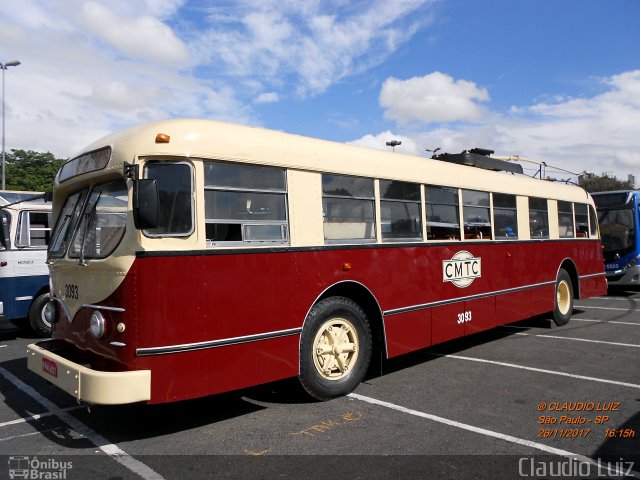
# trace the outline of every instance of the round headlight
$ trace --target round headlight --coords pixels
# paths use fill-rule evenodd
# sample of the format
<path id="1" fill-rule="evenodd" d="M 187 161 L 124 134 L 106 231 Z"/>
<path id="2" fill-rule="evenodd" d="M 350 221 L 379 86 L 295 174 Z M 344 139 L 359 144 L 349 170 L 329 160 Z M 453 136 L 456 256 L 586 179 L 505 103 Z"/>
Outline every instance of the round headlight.
<path id="1" fill-rule="evenodd" d="M 90 322 L 90 329 L 92 334 L 96 339 L 100 339 L 104 337 L 106 333 L 106 322 L 104 316 L 98 311 L 94 311 L 91 317 Z"/>
<path id="2" fill-rule="evenodd" d="M 50 324 L 54 324 L 57 320 L 55 308 L 55 305 L 53 301 L 48 301 L 43 310 L 43 315 L 45 320 Z"/>

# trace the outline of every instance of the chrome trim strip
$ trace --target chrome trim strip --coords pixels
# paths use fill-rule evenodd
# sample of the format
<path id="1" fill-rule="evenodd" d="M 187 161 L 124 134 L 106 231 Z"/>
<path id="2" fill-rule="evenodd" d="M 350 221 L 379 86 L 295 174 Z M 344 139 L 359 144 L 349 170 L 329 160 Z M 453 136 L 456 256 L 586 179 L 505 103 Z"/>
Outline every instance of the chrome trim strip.
<path id="1" fill-rule="evenodd" d="M 516 292 L 548 285 L 555 285 L 555 280 L 553 281 L 543 282 L 529 285 L 480 294 L 473 295 L 432 302 L 411 306 L 393 309 L 383 312 L 383 315 L 387 316 L 435 307 L 452 304 L 464 301 L 472 300 L 494 296 L 502 294 Z"/>
<path id="2" fill-rule="evenodd" d="M 176 353 L 215 348 L 246 343 L 270 339 L 299 334 L 303 328 L 293 328 L 291 329 L 283 330 L 231 338 L 207 341 L 187 344 L 153 347 L 140 348 L 136 349 L 136 355 L 141 356 L 158 355 Z"/>
<path id="3" fill-rule="evenodd" d="M 582 279 L 585 279 L 597 277 L 606 276 L 606 273 L 604 272 L 602 273 L 590 274 L 586 275 L 582 275 L 578 278 Z"/>
<path id="4" fill-rule="evenodd" d="M 114 342 L 110 342 L 110 345 L 118 347 L 122 347 L 126 346 L 126 344 L 121 342 L 113 341 Z"/>
<path id="5" fill-rule="evenodd" d="M 81 307 L 86 308 L 91 308 L 99 310 L 103 310 L 117 312 L 121 313 L 127 311 L 123 308 L 117 307 L 104 306 L 91 304 L 82 304 Z"/>

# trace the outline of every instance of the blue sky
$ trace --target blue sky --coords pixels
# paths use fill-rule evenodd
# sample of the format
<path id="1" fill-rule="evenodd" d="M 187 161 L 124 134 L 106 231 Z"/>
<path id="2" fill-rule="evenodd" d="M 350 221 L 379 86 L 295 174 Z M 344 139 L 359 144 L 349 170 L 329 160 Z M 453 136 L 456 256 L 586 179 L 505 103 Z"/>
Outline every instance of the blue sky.
<path id="1" fill-rule="evenodd" d="M 572 171 L 611 172 L 624 179 L 629 172 L 640 178 L 640 2 L 636 0 L 369 0 L 224 0 L 220 1 L 188 0 L 21 0 L 19 9 L 9 0 L 0 0 L 0 63 L 16 59 L 23 63 L 6 71 L 6 148 L 35 149 L 67 158 L 102 135 L 138 123 L 172 117 L 205 117 L 382 149 L 390 138 L 403 141 L 396 151 L 427 156 L 426 147 L 455 152 L 475 146 L 494 149 L 497 155 L 514 155 L 555 164 Z"/>

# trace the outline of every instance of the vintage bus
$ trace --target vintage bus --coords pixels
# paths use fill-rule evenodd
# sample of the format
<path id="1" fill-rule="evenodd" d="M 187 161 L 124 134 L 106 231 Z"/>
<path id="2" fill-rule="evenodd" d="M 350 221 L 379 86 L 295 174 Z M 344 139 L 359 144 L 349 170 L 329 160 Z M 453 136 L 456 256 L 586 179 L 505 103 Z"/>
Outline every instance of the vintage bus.
<path id="1" fill-rule="evenodd" d="M 46 264 L 47 250 L 51 227 L 51 201 L 45 201 L 45 194 L 40 192 L 10 191 L 0 191 L 0 324 L 10 326 L 22 326 L 21 322 L 26 319 L 34 332 L 39 336 L 48 337 L 51 332 L 51 325 L 44 315 L 44 310 L 49 298 L 49 281 L 48 268 Z"/>
<path id="2" fill-rule="evenodd" d="M 640 286 L 640 231 L 639 212 L 640 192 L 633 190 L 600 192 L 593 194 L 600 225 L 606 273 L 609 286 Z"/>
<path id="3" fill-rule="evenodd" d="M 54 227 L 49 252 L 52 292 L 47 314 L 53 325 L 53 339 L 28 346 L 28 368 L 77 398 L 94 404 L 159 403 L 193 398 L 297 376 L 308 393 L 321 401 L 352 392 L 363 378 L 373 355 L 391 357 L 550 311 L 559 326 L 570 320 L 574 299 L 607 293 L 595 208 L 590 197 L 582 188 L 444 161 L 453 158 L 428 159 L 213 121 L 182 119 L 142 125 L 101 139 L 61 167 L 54 186 Z M 465 152 L 461 157 L 491 159 L 486 154 Z"/>

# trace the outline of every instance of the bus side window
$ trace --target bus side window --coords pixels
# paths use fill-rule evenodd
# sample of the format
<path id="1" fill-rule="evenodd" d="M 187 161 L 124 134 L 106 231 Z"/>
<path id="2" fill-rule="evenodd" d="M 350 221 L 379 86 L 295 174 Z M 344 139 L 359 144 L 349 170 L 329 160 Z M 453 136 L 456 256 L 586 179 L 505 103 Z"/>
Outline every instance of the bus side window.
<path id="1" fill-rule="evenodd" d="M 471 190 L 462 190 L 464 226 L 464 233 L 465 239 L 477 239 L 492 240 L 492 228 L 490 216 L 490 196 L 488 192 L 484 192 Z"/>
<path id="2" fill-rule="evenodd" d="M 376 241 L 375 224 L 374 185 L 373 179 L 340 175 L 322 174 L 323 199 L 323 228 L 325 240 L 331 242 L 359 242 Z"/>
<path id="3" fill-rule="evenodd" d="M 510 239 L 514 240 L 518 238 L 517 208 L 515 195 L 493 193 L 493 208 L 495 231 L 496 239 Z"/>
<path id="4" fill-rule="evenodd" d="M 288 220 L 286 171 L 282 168 L 218 162 L 204 162 L 206 239 L 209 246 L 223 244 L 230 242 L 284 244 L 288 243 Z"/>
<path id="5" fill-rule="evenodd" d="M 458 190 L 456 188 L 429 186 L 425 186 L 425 203 L 427 235 L 427 240 L 460 240 L 460 231 Z"/>
<path id="6" fill-rule="evenodd" d="M 26 211 L 21 211 L 19 217 L 18 236 L 16 244 L 21 247 L 27 248 L 32 247 L 47 247 L 50 237 L 50 226 L 51 214 L 48 212 Z"/>
<path id="7" fill-rule="evenodd" d="M 589 219 L 590 233 L 592 238 L 597 238 L 598 236 L 598 221 L 596 213 L 593 207 L 594 206 L 589 205 Z"/>
<path id="8" fill-rule="evenodd" d="M 574 229 L 574 224 L 572 203 L 564 201 L 558 201 L 558 222 L 559 228 L 560 238 L 572 238 L 575 236 Z"/>
<path id="9" fill-rule="evenodd" d="M 590 230 L 589 229 L 589 217 L 588 206 L 585 204 L 574 203 L 574 208 L 575 213 L 576 233 L 577 238 L 588 238 Z"/>
<path id="10" fill-rule="evenodd" d="M 193 220 L 194 213 L 193 204 L 193 192 L 192 169 L 188 163 L 158 162 L 147 163 L 145 170 L 145 178 L 155 179 L 157 183 L 159 204 L 158 209 L 158 227 L 144 231 L 151 236 L 188 236 L 194 231 Z"/>
<path id="11" fill-rule="evenodd" d="M 549 238 L 549 222 L 547 200 L 542 198 L 535 198 L 529 197 L 529 211 L 530 233 L 532 239 L 544 239 Z"/>

